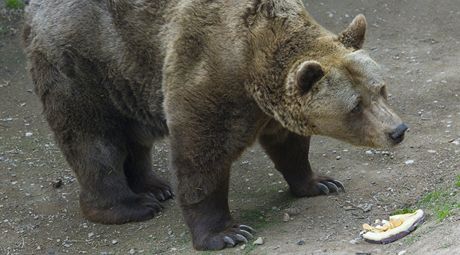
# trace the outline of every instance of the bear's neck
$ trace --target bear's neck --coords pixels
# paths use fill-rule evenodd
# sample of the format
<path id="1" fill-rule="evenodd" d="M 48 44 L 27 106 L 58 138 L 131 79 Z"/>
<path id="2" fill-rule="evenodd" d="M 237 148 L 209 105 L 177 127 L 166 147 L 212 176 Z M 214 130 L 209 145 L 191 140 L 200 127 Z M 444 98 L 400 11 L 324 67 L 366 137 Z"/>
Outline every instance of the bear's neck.
<path id="1" fill-rule="evenodd" d="M 291 24 L 282 20 L 273 20 L 267 27 L 267 29 L 260 29 L 252 32 L 250 42 L 251 48 L 254 49 L 251 59 L 255 61 L 249 65 L 250 72 L 249 79 L 245 85 L 249 94 L 251 94 L 261 109 L 267 114 L 279 122 L 286 128 L 297 133 L 305 135 L 314 133 L 314 130 L 308 130 L 306 123 L 291 123 L 294 118 L 292 115 L 295 111 L 293 109 L 293 98 L 288 95 L 286 85 L 293 68 L 297 66 L 303 61 L 310 60 L 314 60 L 318 61 L 326 56 L 323 56 L 330 53 L 324 50 L 329 42 L 332 48 L 333 35 L 319 25 L 305 12 L 302 22 L 297 24 Z"/>

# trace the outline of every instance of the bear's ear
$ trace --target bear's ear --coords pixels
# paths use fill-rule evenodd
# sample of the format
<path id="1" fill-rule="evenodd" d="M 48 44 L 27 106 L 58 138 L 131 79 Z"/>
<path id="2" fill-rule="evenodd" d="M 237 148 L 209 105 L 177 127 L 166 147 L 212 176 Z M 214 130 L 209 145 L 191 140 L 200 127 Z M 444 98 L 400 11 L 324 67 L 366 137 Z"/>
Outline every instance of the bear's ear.
<path id="1" fill-rule="evenodd" d="M 347 47 L 351 47 L 357 50 L 361 49 L 364 43 L 367 24 L 365 16 L 361 14 L 357 15 L 359 16 L 356 16 L 349 26 L 342 32 L 340 33 L 338 37 L 339 41 Z"/>
<path id="2" fill-rule="evenodd" d="M 305 61 L 300 65 L 296 74 L 296 77 L 297 85 L 300 89 L 301 93 L 304 94 L 310 91 L 310 90 L 316 82 L 317 82 L 324 76 L 324 72 L 322 67 L 319 62 L 313 61 Z"/>

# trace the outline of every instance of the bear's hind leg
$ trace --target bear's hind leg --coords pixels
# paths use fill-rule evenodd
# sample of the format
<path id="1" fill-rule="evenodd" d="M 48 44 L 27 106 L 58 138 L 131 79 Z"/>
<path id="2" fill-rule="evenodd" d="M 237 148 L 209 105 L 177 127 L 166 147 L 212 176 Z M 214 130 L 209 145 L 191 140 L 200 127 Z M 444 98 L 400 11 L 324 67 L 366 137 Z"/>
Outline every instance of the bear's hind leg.
<path id="1" fill-rule="evenodd" d="M 152 194 L 137 194 L 132 191 L 128 185 L 123 169 L 123 162 L 127 155 L 123 149 L 123 145 L 118 143 L 113 139 L 109 139 L 84 135 L 77 135 L 66 141 L 61 141 L 61 147 L 69 163 L 75 172 L 81 187 L 80 196 L 80 206 L 85 217 L 91 221 L 100 223 L 111 224 L 120 224 L 133 221 L 143 221 L 151 218 L 161 210 L 161 206 L 158 200 Z M 72 143 L 68 141 L 78 141 L 78 143 Z"/>
<path id="2" fill-rule="evenodd" d="M 310 142 L 310 137 L 304 137 L 291 132 L 283 128 L 276 128 L 262 134 L 259 138 L 260 143 L 274 163 L 277 170 L 281 172 L 283 176 L 289 185 L 291 193 L 295 196 L 300 197 L 309 196 L 326 195 L 332 192 L 339 192 L 340 189 L 344 190 L 342 183 L 329 177 L 323 176 L 315 176 L 311 168 L 308 157 Z"/>
<path id="3" fill-rule="evenodd" d="M 164 201 L 173 197 L 173 193 L 169 184 L 161 179 L 153 172 L 151 158 L 151 146 L 144 145 L 134 142 L 130 142 L 128 145 L 129 154 L 124 164 L 124 169 L 127 180 L 130 187 L 135 193 L 149 193 L 154 195 L 159 201 Z"/>
<path id="4" fill-rule="evenodd" d="M 53 131 L 57 142 L 67 161 L 75 173 L 80 185 L 80 206 L 85 217 L 94 222 L 113 224 L 119 224 L 132 221 L 142 221 L 153 217 L 161 208 L 159 201 L 153 196 L 148 194 L 135 194 L 128 185 L 123 168 L 124 161 L 127 156 L 125 129 L 125 121 L 114 108 L 97 72 L 87 70 L 94 66 L 89 60 L 80 65 L 67 64 L 59 68 L 51 64 L 46 55 L 36 51 L 32 51 L 28 54 L 30 65 L 30 70 L 35 89 L 43 104 L 44 114 L 50 127 Z M 65 58 L 61 61 L 52 62 L 85 61 L 76 56 L 72 58 Z"/>

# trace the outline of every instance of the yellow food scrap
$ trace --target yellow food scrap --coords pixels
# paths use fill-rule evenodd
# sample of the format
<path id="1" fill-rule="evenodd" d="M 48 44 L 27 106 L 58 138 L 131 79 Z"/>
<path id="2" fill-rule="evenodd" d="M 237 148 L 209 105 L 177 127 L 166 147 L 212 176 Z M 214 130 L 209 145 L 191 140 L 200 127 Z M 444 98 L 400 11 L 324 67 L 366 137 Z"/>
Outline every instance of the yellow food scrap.
<path id="1" fill-rule="evenodd" d="M 392 219 L 390 217 L 390 221 L 383 220 L 382 223 L 384 223 L 385 224 L 381 225 L 372 226 L 368 224 L 363 224 L 363 229 L 367 231 L 376 232 L 384 232 L 402 225 L 403 221 L 404 220 L 400 218 Z"/>

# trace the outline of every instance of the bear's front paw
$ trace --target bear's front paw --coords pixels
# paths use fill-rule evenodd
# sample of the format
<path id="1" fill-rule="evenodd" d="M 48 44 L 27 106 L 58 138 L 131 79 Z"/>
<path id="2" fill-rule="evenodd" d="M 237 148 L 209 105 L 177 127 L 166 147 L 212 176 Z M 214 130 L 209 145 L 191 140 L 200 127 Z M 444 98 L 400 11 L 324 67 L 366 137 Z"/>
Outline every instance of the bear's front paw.
<path id="1" fill-rule="evenodd" d="M 296 187 L 292 186 L 290 188 L 291 192 L 294 196 L 301 197 L 306 197 L 304 196 L 311 197 L 321 195 L 328 195 L 331 193 L 338 193 L 341 191 L 345 192 L 345 188 L 343 184 L 339 181 L 326 176 L 317 176 L 311 181 L 306 185 L 296 185 Z"/>
<path id="2" fill-rule="evenodd" d="M 195 241 L 194 245 L 197 250 L 219 250 L 223 249 L 227 247 L 233 247 L 240 243 L 247 243 L 248 239 L 252 239 L 254 237 L 251 233 L 255 232 L 254 229 L 249 226 L 245 225 L 236 225 L 223 231 L 219 233 L 209 234 L 204 238 L 199 241 Z"/>

